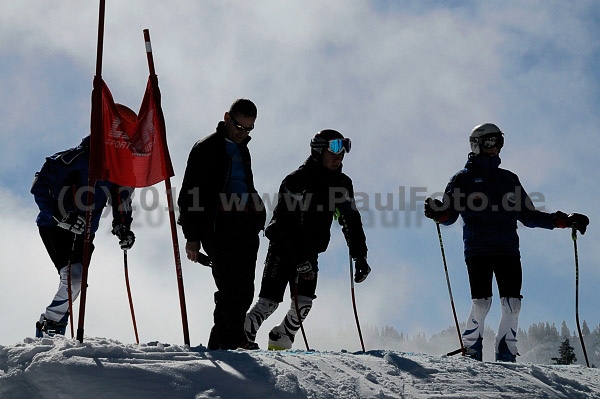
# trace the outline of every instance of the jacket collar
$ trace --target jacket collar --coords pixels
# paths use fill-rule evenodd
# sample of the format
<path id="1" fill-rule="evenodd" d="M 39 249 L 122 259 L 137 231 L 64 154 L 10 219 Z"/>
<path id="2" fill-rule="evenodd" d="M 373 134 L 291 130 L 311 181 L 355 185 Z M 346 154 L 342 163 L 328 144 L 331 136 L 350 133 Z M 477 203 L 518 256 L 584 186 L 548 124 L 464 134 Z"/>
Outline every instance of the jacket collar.
<path id="1" fill-rule="evenodd" d="M 225 122 L 221 120 L 218 124 L 216 131 L 219 135 L 223 137 L 223 139 L 226 139 L 225 128 Z M 247 146 L 247 145 L 252 138 L 249 134 L 239 145 Z"/>
<path id="2" fill-rule="evenodd" d="M 501 160 L 499 156 L 493 157 L 491 158 L 485 155 L 476 154 L 472 152 L 468 154 L 468 159 L 465 166 L 466 169 L 483 171 L 486 172 L 490 172 L 498 169 L 500 164 L 501 164 Z"/>

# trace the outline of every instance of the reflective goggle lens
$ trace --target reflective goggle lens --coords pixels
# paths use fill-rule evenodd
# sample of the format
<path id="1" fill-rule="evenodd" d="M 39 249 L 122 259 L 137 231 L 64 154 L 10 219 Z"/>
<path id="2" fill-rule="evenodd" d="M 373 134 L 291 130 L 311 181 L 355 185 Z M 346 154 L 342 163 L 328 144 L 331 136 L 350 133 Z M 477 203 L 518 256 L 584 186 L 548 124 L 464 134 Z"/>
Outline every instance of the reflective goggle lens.
<path id="1" fill-rule="evenodd" d="M 351 142 L 349 138 L 344 138 L 346 139 L 338 139 L 330 140 L 328 150 L 334 154 L 338 154 L 344 151 L 349 152 L 351 147 Z"/>
<path id="2" fill-rule="evenodd" d="M 503 135 L 499 134 L 494 134 L 496 135 L 487 135 L 482 137 L 481 139 L 481 143 L 482 147 L 488 149 L 496 147 L 496 148 L 500 149 L 503 147 L 504 141 Z"/>

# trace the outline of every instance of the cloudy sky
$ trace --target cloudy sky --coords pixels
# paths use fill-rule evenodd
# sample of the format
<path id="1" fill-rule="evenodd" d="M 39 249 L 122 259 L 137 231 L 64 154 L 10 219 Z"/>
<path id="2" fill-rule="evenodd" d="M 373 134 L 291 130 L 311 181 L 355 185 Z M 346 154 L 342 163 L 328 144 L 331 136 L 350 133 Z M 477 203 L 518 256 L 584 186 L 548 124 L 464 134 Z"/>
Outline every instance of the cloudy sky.
<path id="1" fill-rule="evenodd" d="M 408 334 L 435 334 L 453 323 L 435 225 L 421 215 L 423 198 L 444 189 L 449 178 L 465 164 L 470 128 L 484 122 L 497 123 L 507 136 L 501 164 L 519 175 L 527 192 L 536 194 L 536 205 L 546 210 L 586 213 L 592 221 L 587 234 L 578 240 L 580 263 L 580 316 L 592 327 L 599 324 L 600 282 L 597 199 L 600 193 L 594 168 L 599 139 L 600 4 L 593 1 L 476 2 L 472 1 L 191 1 L 109 0 L 106 7 L 103 76 L 116 101 L 138 109 L 148 76 L 142 29 L 150 30 L 167 126 L 167 137 L 175 170 L 172 185 L 179 188 L 189 150 L 195 141 L 212 132 L 233 100 L 242 96 L 254 100 L 260 110 L 250 146 L 257 187 L 262 194 L 273 196 L 284 176 L 301 164 L 309 153 L 308 141 L 319 130 L 333 127 L 353 139 L 353 149 L 343 163 L 360 196 L 373 273 L 366 282 L 355 287 L 362 325 L 392 326 Z M 98 11 L 97 1 L 36 1 L 6 3 L 0 16 L 0 113 L 3 155 L 0 159 L 0 282 L 2 325 L 0 344 L 9 344 L 34 334 L 34 323 L 55 292 L 59 279 L 40 239 L 34 221 L 38 210 L 28 189 L 45 156 L 77 144 L 89 129 L 92 80 L 95 72 Z M 137 193 L 134 229 L 138 240 L 129 254 L 129 272 L 141 341 L 183 342 L 174 263 L 163 183 Z M 524 276 L 521 327 L 543 320 L 575 328 L 575 271 L 572 239 L 568 230 L 529 229 L 519 225 Z M 123 274 L 122 255 L 107 218 L 102 222 L 89 275 L 85 333 L 134 342 Z M 321 274 L 315 304 L 305 326 L 316 347 L 343 328 L 354 328 L 347 251 L 339 227 L 333 226 L 331 247 L 320 259 Z M 182 259 L 192 345 L 206 344 L 212 317 L 214 284 L 209 270 Z M 467 319 L 471 301 L 462 251 L 461 222 L 442 230 L 459 321 Z M 267 321 L 258 339 L 264 346 L 267 330 L 283 318 L 284 308 Z M 487 322 L 495 330 L 499 320 L 499 301 L 494 287 L 495 302 Z M 257 289 L 268 242 L 262 236 L 256 277 Z"/>

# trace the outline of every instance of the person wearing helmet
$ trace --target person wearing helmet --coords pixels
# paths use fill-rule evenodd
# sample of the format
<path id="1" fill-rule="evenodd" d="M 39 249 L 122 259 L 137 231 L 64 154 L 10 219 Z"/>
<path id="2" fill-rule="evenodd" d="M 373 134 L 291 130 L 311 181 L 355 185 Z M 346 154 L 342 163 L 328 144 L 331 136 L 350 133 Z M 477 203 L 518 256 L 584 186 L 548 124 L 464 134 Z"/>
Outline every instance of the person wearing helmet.
<path id="1" fill-rule="evenodd" d="M 69 318 L 69 273 L 70 279 L 72 301 L 76 300 L 80 292 L 83 266 L 84 237 L 90 149 L 90 137 L 88 134 L 78 146 L 59 152 L 47 158 L 40 171 L 36 172 L 31 190 L 39 209 L 39 213 L 36 220 L 41 238 L 59 275 L 59 287 L 53 299 L 36 324 L 36 337 L 47 335 L 52 336 L 56 334 L 64 335 Z M 91 217 L 91 236 L 92 242 L 104 208 L 110 199 L 113 212 L 112 233 L 118 237 L 121 248 L 125 250 L 130 249 L 135 241 L 135 236 L 130 228 L 132 221 L 131 200 L 132 188 L 124 187 L 105 181 L 97 181 L 94 188 L 94 206 Z M 137 118 L 135 112 L 123 105 L 116 104 L 122 118 Z"/>
<path id="2" fill-rule="evenodd" d="M 246 315 L 245 329 L 248 339 L 254 342 L 260 326 L 277 308 L 283 300 L 285 289 L 289 284 L 292 303 L 282 322 L 270 330 L 267 349 L 274 350 L 290 349 L 301 322 L 308 314 L 315 298 L 318 270 L 318 255 L 327 249 L 330 239 L 330 231 L 334 216 L 338 219 L 356 266 L 355 280 L 358 284 L 366 279 L 371 270 L 367 262 L 367 246 L 360 215 L 355 205 L 352 180 L 342 172 L 342 160 L 351 148 L 351 141 L 336 130 L 327 129 L 317 133 L 311 141 L 311 155 L 298 169 L 285 177 L 279 189 L 278 201 L 271 220 L 266 229 L 266 235 L 270 242 L 265 264 L 258 301 Z"/>
<path id="3" fill-rule="evenodd" d="M 213 314 L 214 323 L 210 333 L 207 348 L 213 350 L 224 350 L 240 348 L 252 349 L 244 332 L 245 315 L 252 304 L 257 253 L 259 248 L 259 232 L 264 229 L 267 213 L 254 185 L 250 153 L 248 145 L 257 115 L 256 105 L 250 100 L 242 98 L 234 101 L 213 133 L 196 142 L 190 152 L 178 201 L 180 213 L 178 222 L 181 226 L 187 242 L 185 248 L 187 258 L 191 261 L 210 265 L 217 291 L 214 295 L 215 308 Z M 202 246 L 207 255 L 200 252 Z"/>
<path id="4" fill-rule="evenodd" d="M 521 302 L 522 273 L 517 228 L 517 220 L 527 227 L 539 227 L 548 229 L 572 227 L 584 234 L 590 220 L 584 215 L 575 213 L 568 215 L 562 212 L 547 213 L 535 209 L 533 203 L 522 186 L 517 175 L 500 167 L 500 152 L 504 144 L 504 134 L 495 124 L 485 123 L 474 127 L 469 137 L 471 149 L 466 166 L 452 177 L 446 188 L 443 201 L 427 198 L 424 205 L 425 216 L 445 225 L 452 225 L 460 215 L 463 220 L 464 255 L 468 273 L 472 300 L 472 306 L 462 338 L 468 356 L 482 361 L 484 322 L 492 304 L 492 276 L 496 277 L 502 313 L 495 342 L 495 356 L 497 361 L 515 362 L 518 353 L 516 336 Z"/>

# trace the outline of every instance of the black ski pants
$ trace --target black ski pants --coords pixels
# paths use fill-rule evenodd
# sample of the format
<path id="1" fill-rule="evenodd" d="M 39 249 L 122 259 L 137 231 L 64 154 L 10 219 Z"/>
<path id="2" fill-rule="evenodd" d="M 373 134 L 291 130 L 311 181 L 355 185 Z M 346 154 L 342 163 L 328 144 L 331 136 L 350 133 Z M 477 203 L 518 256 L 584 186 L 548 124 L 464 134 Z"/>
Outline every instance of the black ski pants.
<path id="1" fill-rule="evenodd" d="M 208 349 L 235 349 L 245 344 L 247 340 L 244 329 L 245 316 L 252 303 L 254 295 L 254 282 L 257 254 L 259 246 L 259 237 L 253 219 L 243 212 L 227 212 L 219 222 L 222 227 L 217 233 L 206 235 L 201 239 L 202 246 L 212 261 L 212 272 L 217 290 L 214 295 L 215 307 L 213 314 L 214 322 L 209 338 Z"/>
<path id="2" fill-rule="evenodd" d="M 520 291 L 522 286 L 522 269 L 519 255 L 482 255 L 470 257 L 466 261 L 472 299 L 492 297 L 492 288 L 493 276 L 495 276 L 500 297 L 518 298 L 522 298 Z"/>
<path id="3" fill-rule="evenodd" d="M 83 263 L 84 239 L 84 234 L 77 235 L 67 230 L 57 226 L 38 226 L 39 233 L 48 253 L 58 272 L 70 262 L 73 264 L 78 263 Z M 90 246 L 90 257 L 94 247 L 92 243 Z M 93 241 L 94 235 L 91 238 Z"/>
<path id="4" fill-rule="evenodd" d="M 280 303 L 283 301 L 285 290 L 288 285 L 290 286 L 290 294 L 293 298 L 295 289 L 297 290 L 297 295 L 304 296 L 315 299 L 318 273 L 318 254 L 314 254 L 308 261 L 312 264 L 315 271 L 314 279 L 310 280 L 299 278 L 297 288 L 295 285 L 297 270 L 296 271 L 297 264 L 290 258 L 282 247 L 270 243 L 263 273 L 259 297 L 264 298 Z"/>

